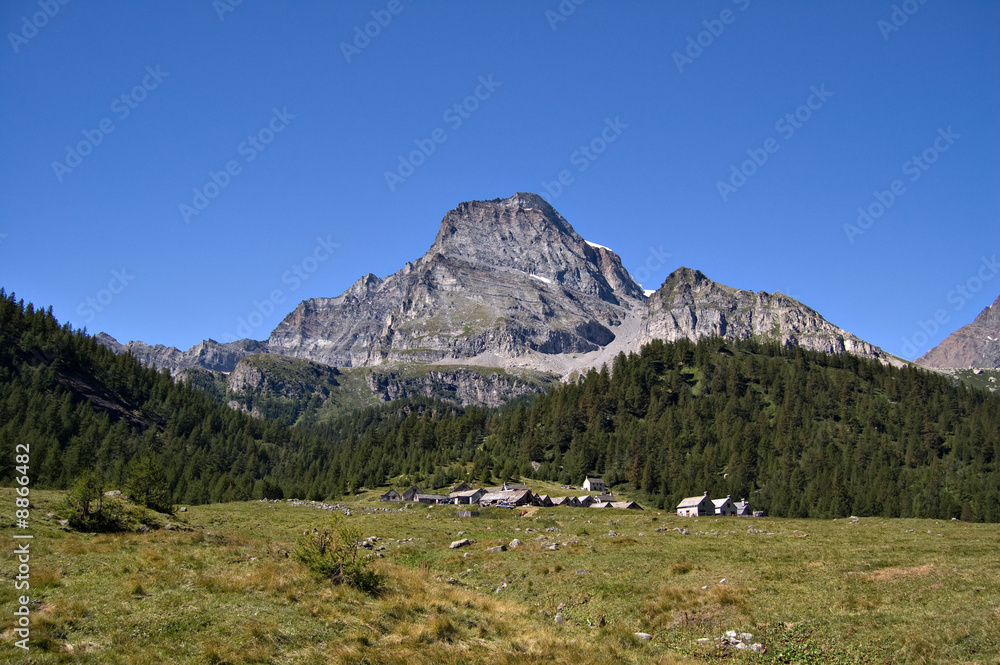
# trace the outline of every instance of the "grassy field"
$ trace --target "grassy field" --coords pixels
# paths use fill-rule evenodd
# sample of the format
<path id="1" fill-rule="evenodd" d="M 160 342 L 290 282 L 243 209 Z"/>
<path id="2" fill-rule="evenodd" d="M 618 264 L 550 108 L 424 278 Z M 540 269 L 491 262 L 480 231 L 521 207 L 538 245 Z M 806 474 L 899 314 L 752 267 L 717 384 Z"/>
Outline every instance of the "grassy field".
<path id="1" fill-rule="evenodd" d="M 459 520 L 453 507 L 412 506 L 398 512 L 381 512 L 372 492 L 350 504 L 351 516 L 342 518 L 384 547 L 374 565 L 385 577 L 385 590 L 378 597 L 316 581 L 290 553 L 303 531 L 331 523 L 332 512 L 281 501 L 195 506 L 175 516 L 156 516 L 180 529 L 111 535 L 65 532 L 47 512 L 59 513 L 60 493 L 33 491 L 31 566 L 31 651 L 14 648 L 15 573 L 12 489 L 0 489 L 3 583 L 0 587 L 0 661 L 15 663 L 500 663 L 1000 663 L 1000 529 L 999 525 L 871 518 L 826 521 L 759 518 L 680 518 L 665 513 L 586 509 L 540 509 L 524 517 L 511 510 L 483 510 L 478 518 Z M 752 633 L 763 654 L 720 647 L 714 639 L 730 630 Z M 524 546 L 494 554 L 484 550 L 516 539 Z M 473 539 L 471 546 L 449 549 L 457 538 Z M 639 631 L 653 635 L 648 642 L 633 635 Z"/>

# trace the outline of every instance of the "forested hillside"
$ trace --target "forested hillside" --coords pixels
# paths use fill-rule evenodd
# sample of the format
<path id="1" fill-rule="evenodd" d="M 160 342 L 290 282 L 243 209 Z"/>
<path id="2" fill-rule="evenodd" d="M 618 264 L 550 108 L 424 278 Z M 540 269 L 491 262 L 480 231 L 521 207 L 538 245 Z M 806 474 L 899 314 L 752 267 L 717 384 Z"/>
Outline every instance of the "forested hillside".
<path id="1" fill-rule="evenodd" d="M 290 428 L 224 407 L 204 393 L 100 345 L 84 333 L 59 325 L 52 315 L 0 292 L 0 483 L 11 483 L 15 443 L 31 445 L 31 478 L 35 486 L 65 488 L 84 470 L 95 469 L 114 486 L 132 458 L 153 456 L 162 467 L 175 502 L 191 503 L 282 496 L 325 499 L 366 487 L 415 481 L 430 489 L 461 478 L 484 484 L 520 475 L 577 484 L 586 473 L 599 473 L 620 490 L 629 489 L 652 506 L 671 508 L 681 497 L 703 493 L 744 498 L 773 515 L 832 517 L 853 514 L 1000 521 L 1000 397 L 960 386 L 943 377 L 913 368 L 898 369 L 848 355 L 828 355 L 755 342 L 703 341 L 649 344 L 638 354 L 617 357 L 612 367 L 496 410 L 458 407 L 423 399 L 404 400 L 357 411 L 311 429 Z"/>
<path id="2" fill-rule="evenodd" d="M 602 472 L 610 483 L 626 482 L 645 492 L 657 505 L 671 507 L 682 497 L 709 491 L 712 496 L 746 497 L 772 515 L 803 516 L 875 515 L 1000 520 L 1000 398 L 980 391 L 953 386 L 946 378 L 913 368 L 898 369 L 848 355 L 829 355 L 753 342 L 729 343 L 715 339 L 698 342 L 651 343 L 640 354 L 617 357 L 611 372 L 590 372 L 584 379 L 541 397 L 533 406 L 516 408 L 492 420 L 486 448 L 497 465 L 516 459 L 523 472 L 527 460 L 543 461 L 539 476 L 577 481 L 587 471 Z"/>
<path id="3" fill-rule="evenodd" d="M 121 485 L 127 464 L 134 457 L 151 455 L 159 462 L 170 486 L 174 501 L 188 503 L 243 499 L 277 492 L 270 476 L 293 477 L 306 466 L 304 456 L 315 457 L 320 444 L 314 437 L 228 409 L 198 390 L 173 382 L 168 372 L 145 368 L 129 354 L 116 355 L 84 333 L 60 326 L 50 311 L 37 310 L 0 291 L 0 483 L 11 484 L 16 443 L 30 445 L 30 478 L 36 487 L 67 488 L 84 470 L 96 470 L 114 487 Z"/>
<path id="4" fill-rule="evenodd" d="M 699 342 L 651 343 L 639 354 L 618 356 L 611 371 L 593 371 L 575 383 L 558 387 L 534 401 L 511 404 L 496 413 L 474 408 L 462 411 L 429 404 L 391 405 L 340 418 L 321 431 L 339 444 L 329 466 L 351 486 L 382 483 L 400 473 L 406 479 L 437 487 L 459 476 L 486 483 L 520 475 L 577 484 L 586 473 L 601 473 L 609 483 L 632 489 L 658 507 L 672 508 L 681 497 L 702 494 L 750 499 L 755 506 L 779 516 L 885 515 L 1000 521 L 1000 398 L 981 391 L 954 385 L 944 377 L 913 368 L 898 369 L 848 355 L 830 355 L 754 342 L 726 342 L 716 339 Z M 535 472 L 530 462 L 542 463 Z"/>

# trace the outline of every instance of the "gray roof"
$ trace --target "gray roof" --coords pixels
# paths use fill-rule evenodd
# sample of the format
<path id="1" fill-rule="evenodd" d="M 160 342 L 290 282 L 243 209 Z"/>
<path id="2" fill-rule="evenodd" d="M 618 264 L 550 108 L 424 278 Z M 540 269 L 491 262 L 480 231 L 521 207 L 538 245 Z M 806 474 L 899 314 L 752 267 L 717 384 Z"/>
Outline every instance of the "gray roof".
<path id="1" fill-rule="evenodd" d="M 423 493 L 417 493 L 414 498 L 418 500 L 422 498 L 443 501 L 447 501 L 449 497 L 442 495 Z"/>
<path id="2" fill-rule="evenodd" d="M 684 498 L 677 506 L 677 508 L 696 507 L 702 503 L 707 497 L 707 495 L 699 495 L 701 496 L 690 497 Z"/>
<path id="3" fill-rule="evenodd" d="M 472 489 L 472 490 L 453 492 L 449 493 L 449 497 L 469 497 L 473 496 L 478 493 L 484 492 L 484 490 L 478 489 Z"/>

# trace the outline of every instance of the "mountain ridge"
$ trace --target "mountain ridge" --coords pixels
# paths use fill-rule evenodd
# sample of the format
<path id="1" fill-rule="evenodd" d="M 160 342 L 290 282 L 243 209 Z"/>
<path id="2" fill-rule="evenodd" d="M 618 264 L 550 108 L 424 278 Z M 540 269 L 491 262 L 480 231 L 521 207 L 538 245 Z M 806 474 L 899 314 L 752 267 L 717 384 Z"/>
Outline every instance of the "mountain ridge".
<path id="1" fill-rule="evenodd" d="M 619 352 L 634 352 L 653 339 L 697 339 L 714 335 L 729 339 L 774 338 L 783 344 L 831 353 L 850 353 L 888 363 L 899 362 L 884 351 L 825 320 L 819 313 L 787 295 L 745 291 L 714 282 L 698 270 L 682 267 L 670 273 L 659 290 L 644 292 L 611 249 L 586 241 L 563 216 L 538 194 L 519 192 L 508 198 L 463 202 L 445 214 L 428 252 L 383 279 L 368 272 L 335 298 L 316 297 L 301 301 L 274 329 L 265 341 L 245 340 L 221 344 L 208 339 L 186 351 L 138 342 L 122 345 L 102 332 L 97 339 L 119 352 L 127 349 L 145 362 L 176 372 L 194 366 L 228 373 L 246 355 L 269 353 L 299 358 L 338 367 L 395 367 L 416 363 L 528 369 L 568 376 L 611 361 Z"/>
<path id="2" fill-rule="evenodd" d="M 914 361 L 918 365 L 933 369 L 1000 369 L 1000 296 L 992 304 L 981 311 L 973 321 L 952 333 L 939 344 Z"/>

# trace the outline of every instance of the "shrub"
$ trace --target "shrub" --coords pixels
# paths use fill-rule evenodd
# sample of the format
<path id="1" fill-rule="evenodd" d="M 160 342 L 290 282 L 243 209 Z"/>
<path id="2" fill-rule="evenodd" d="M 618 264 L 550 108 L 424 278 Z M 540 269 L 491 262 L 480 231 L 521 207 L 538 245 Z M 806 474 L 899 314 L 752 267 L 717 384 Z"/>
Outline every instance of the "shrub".
<path id="1" fill-rule="evenodd" d="M 71 527 L 79 531 L 100 532 L 114 532 L 128 530 L 129 516 L 119 500 L 104 497 L 104 481 L 98 474 L 86 470 L 77 480 L 67 494 L 65 501 L 70 514 L 69 521 Z"/>
<path id="2" fill-rule="evenodd" d="M 330 581 L 334 584 L 345 584 L 373 596 L 378 595 L 382 587 L 382 576 L 371 568 L 371 557 L 362 554 L 359 544 L 361 537 L 360 531 L 353 527 L 345 525 L 338 528 L 335 521 L 329 528 L 314 529 L 299 539 L 295 551 L 296 558 L 306 566 L 316 578 Z"/>

